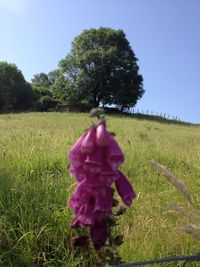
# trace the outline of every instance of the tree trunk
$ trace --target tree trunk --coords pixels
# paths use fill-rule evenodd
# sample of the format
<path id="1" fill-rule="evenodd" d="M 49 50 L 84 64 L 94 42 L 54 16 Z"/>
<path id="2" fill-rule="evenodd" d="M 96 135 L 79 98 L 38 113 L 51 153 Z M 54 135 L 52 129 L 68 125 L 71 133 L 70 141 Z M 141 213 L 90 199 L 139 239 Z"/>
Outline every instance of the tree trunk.
<path id="1" fill-rule="evenodd" d="M 122 105 L 120 110 L 123 114 L 125 106 L 123 105 Z"/>
<path id="2" fill-rule="evenodd" d="M 94 91 L 93 96 L 93 107 L 95 108 L 99 107 L 100 100 L 98 98 L 96 93 Z"/>

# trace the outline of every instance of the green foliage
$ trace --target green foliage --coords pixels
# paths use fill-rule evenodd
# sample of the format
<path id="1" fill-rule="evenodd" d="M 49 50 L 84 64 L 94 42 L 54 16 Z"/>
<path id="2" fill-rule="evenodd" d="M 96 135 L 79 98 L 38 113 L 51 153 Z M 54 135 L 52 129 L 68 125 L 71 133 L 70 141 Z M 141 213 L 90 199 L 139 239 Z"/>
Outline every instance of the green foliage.
<path id="1" fill-rule="evenodd" d="M 54 84 L 59 77 L 60 73 L 59 69 L 55 69 L 55 70 L 49 72 L 48 75 L 48 79 L 50 86 Z"/>
<path id="2" fill-rule="evenodd" d="M 114 30 L 107 28 L 101 28 L 97 29 L 84 30 L 83 32 L 73 40 L 71 52 L 60 62 L 60 76 L 58 83 L 54 84 L 53 91 L 56 90 L 55 94 L 67 100 L 67 103 L 79 105 L 82 100 L 87 102 L 92 107 L 97 107 L 101 102 L 103 105 L 110 104 L 115 104 L 122 110 L 125 108 L 135 105 L 138 99 L 141 98 L 144 92 L 142 82 L 143 81 L 142 76 L 138 74 L 139 68 L 137 64 L 137 59 L 123 31 L 121 30 Z"/>
<path id="3" fill-rule="evenodd" d="M 40 74 L 35 74 L 31 81 L 32 81 L 32 85 L 37 86 L 47 87 L 48 88 L 50 84 L 48 75 L 44 73 L 38 73 Z"/>
<path id="4" fill-rule="evenodd" d="M 77 95 L 75 90 L 73 89 L 73 85 L 69 83 L 69 82 L 65 80 L 64 75 L 61 74 L 60 76 L 51 87 L 52 93 L 55 99 L 59 99 L 64 105 L 75 110 L 84 111 L 89 111 L 90 107 L 90 104 L 87 98 L 87 96 L 79 95 Z"/>
<path id="5" fill-rule="evenodd" d="M 32 86 L 34 96 L 36 100 L 43 96 L 52 96 L 51 92 L 50 92 L 49 88 L 48 88 L 44 86 Z"/>
<path id="6" fill-rule="evenodd" d="M 53 96 L 61 101 L 63 101 L 62 96 L 56 94 L 56 90 L 54 90 L 54 96 L 52 93 L 52 88 L 56 87 L 55 86 L 54 84 L 57 84 L 59 87 L 59 83 L 57 81 L 59 77 L 59 70 L 55 70 L 48 73 L 49 74 L 42 73 L 36 74 L 32 80 L 32 86 L 34 97 L 34 101 L 35 101 L 34 105 L 35 109 L 40 111 L 44 109 L 44 110 L 48 110 L 48 106 L 47 101 L 49 102 L 50 108 L 54 108 L 56 106 L 52 103 L 54 102 L 55 103 L 57 102 L 53 99 L 51 99 Z M 44 98 L 42 97 L 46 96 L 51 97 L 49 98 Z"/>
<path id="7" fill-rule="evenodd" d="M 12 110 L 16 109 L 21 110 L 29 108 L 31 104 L 33 97 L 31 86 L 26 82 L 22 73 L 17 67 L 15 64 L 10 64 L 6 62 L 0 62 L 0 110 Z"/>
<path id="8" fill-rule="evenodd" d="M 59 102 L 59 101 L 52 98 L 51 96 L 45 95 L 46 96 L 42 96 L 35 104 L 35 106 L 36 110 L 41 111 L 48 111 L 52 109 L 55 109 L 57 106 Z"/>
<path id="9" fill-rule="evenodd" d="M 61 101 L 65 103 L 69 106 L 75 106 L 76 104 L 76 100 L 75 93 L 72 89 L 72 88 L 71 84 L 66 81 L 64 77 L 64 75 L 60 75 L 58 79 L 56 80 L 52 86 L 52 92 L 54 97 L 61 100 Z"/>

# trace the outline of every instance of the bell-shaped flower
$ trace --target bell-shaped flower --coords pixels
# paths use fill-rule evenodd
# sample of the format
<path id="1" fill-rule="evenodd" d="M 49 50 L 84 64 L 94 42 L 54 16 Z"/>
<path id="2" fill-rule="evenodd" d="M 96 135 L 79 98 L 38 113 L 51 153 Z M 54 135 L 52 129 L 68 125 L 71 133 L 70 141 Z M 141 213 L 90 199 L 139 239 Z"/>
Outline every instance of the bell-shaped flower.
<path id="1" fill-rule="evenodd" d="M 111 212 L 109 211 L 101 211 L 99 210 L 95 212 L 95 222 L 96 222 L 100 223 L 108 218 L 108 216 L 112 215 L 112 210 Z"/>
<path id="2" fill-rule="evenodd" d="M 78 167 L 81 166 L 83 161 L 85 160 L 86 156 L 87 155 L 82 154 L 81 151 L 81 146 L 86 134 L 86 133 L 82 135 L 72 147 L 70 151 L 69 150 L 68 158 L 71 163 L 73 163 L 74 167 Z"/>
<path id="3" fill-rule="evenodd" d="M 114 181 L 119 177 L 118 172 L 113 170 L 108 163 L 104 163 L 104 165 L 103 169 L 98 175 L 98 180 L 104 185 L 110 187 Z"/>
<path id="4" fill-rule="evenodd" d="M 88 201 L 81 206 L 76 216 L 76 217 L 80 224 L 87 226 L 92 225 L 93 225 L 95 220 L 94 211 L 95 200 L 91 195 L 88 199 Z"/>
<path id="5" fill-rule="evenodd" d="M 87 178 L 87 176 L 85 172 L 82 167 L 76 167 L 72 164 L 71 164 L 69 169 L 70 173 L 74 175 L 76 178 L 78 182 L 80 182 Z"/>
<path id="6" fill-rule="evenodd" d="M 73 209 L 76 214 L 73 225 L 75 225 L 74 226 L 79 224 L 86 225 L 90 225 L 94 223 L 95 219 L 95 208 L 94 210 L 95 204 L 95 193 L 92 187 L 91 187 L 87 185 L 87 181 L 83 180 L 85 181 L 80 182 L 68 203 L 69 206 Z"/>
<path id="7" fill-rule="evenodd" d="M 117 204 L 114 198 L 114 191 L 111 186 L 115 181 L 116 189 L 123 201 L 127 206 L 131 205 L 133 199 L 136 195 L 130 183 L 122 172 L 118 171 L 119 166 L 124 162 L 124 155 L 119 146 L 112 135 L 107 132 L 104 122 L 101 122 L 96 128 L 92 127 L 86 133 L 82 135 L 71 149 L 69 153 L 70 166 L 69 170 L 76 178 L 78 182 L 75 191 L 72 195 L 68 203 L 69 207 L 74 211 L 75 215 L 71 226 L 75 228 L 82 226 L 90 227 L 90 234 L 95 248 L 98 249 L 105 244 L 108 237 L 108 231 L 107 227 L 108 219 L 112 214 L 112 207 Z M 89 243 L 86 236 L 82 237 L 77 237 L 74 244 L 80 245 Z M 122 214 L 123 210 L 121 209 L 116 215 Z"/>
<path id="8" fill-rule="evenodd" d="M 124 161 L 124 155 L 119 146 L 113 137 L 110 134 L 110 140 L 109 145 L 110 146 L 106 147 L 107 151 L 107 160 L 110 165 L 112 169 L 116 171 L 119 167 Z"/>
<path id="9" fill-rule="evenodd" d="M 103 152 L 104 152 L 102 147 L 97 147 L 97 148 L 93 154 L 87 155 L 86 159 L 83 164 L 83 168 L 87 174 L 92 175 L 94 175 L 102 171 L 103 167 L 102 163 L 103 159 Z"/>
<path id="10" fill-rule="evenodd" d="M 106 213 L 106 217 L 107 215 L 111 215 L 112 211 L 113 197 L 113 192 L 112 188 L 108 187 L 107 187 L 101 186 L 103 187 L 99 187 L 97 192 L 99 193 L 96 196 L 94 210 L 95 208 L 95 212 L 102 212 Z M 96 217 L 96 220 L 98 220 L 98 216 L 94 216 Z M 98 214 L 99 213 L 95 214 L 98 215 Z"/>
<path id="11" fill-rule="evenodd" d="M 73 209 L 76 214 L 78 213 L 81 206 L 88 202 L 88 200 L 91 194 L 90 193 L 91 190 L 88 189 L 87 184 L 85 180 L 81 181 L 83 182 L 78 183 L 78 187 L 77 185 L 76 189 L 72 195 L 69 201 L 68 200 L 68 205 L 69 205 L 71 209 Z"/>
<path id="12" fill-rule="evenodd" d="M 125 204 L 130 207 L 132 203 L 133 198 L 137 197 L 130 183 L 127 178 L 126 178 L 122 172 L 118 171 L 119 177 L 115 182 L 116 187 L 117 191 Z"/>
<path id="13" fill-rule="evenodd" d="M 91 154 L 95 151 L 96 147 L 96 129 L 94 128 L 90 128 L 86 134 L 81 144 L 81 153 L 86 154 Z"/>
<path id="14" fill-rule="evenodd" d="M 106 130 L 105 124 L 103 122 L 101 123 L 97 126 L 96 133 L 96 141 L 99 146 L 107 146 L 109 143 L 109 135 L 107 131 Z"/>
<path id="15" fill-rule="evenodd" d="M 96 223 L 91 227 L 90 228 L 90 235 L 94 245 L 95 249 L 100 249 L 105 243 L 108 237 L 108 233 L 106 221 L 100 223 Z"/>

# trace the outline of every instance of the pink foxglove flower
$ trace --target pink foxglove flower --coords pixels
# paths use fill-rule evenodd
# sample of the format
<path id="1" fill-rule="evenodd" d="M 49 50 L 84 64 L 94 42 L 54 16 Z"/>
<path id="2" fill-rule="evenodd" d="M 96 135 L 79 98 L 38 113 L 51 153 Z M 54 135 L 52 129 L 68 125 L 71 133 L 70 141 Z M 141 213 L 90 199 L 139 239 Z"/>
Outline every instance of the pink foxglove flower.
<path id="1" fill-rule="evenodd" d="M 106 216 L 111 215 L 111 211 L 113 202 L 113 191 L 112 189 L 107 187 L 103 187 L 99 184 L 90 184 L 85 180 L 81 182 L 80 182 L 78 186 L 68 203 L 69 206 L 73 209 L 76 214 L 76 220 L 75 218 L 76 223 L 84 225 L 91 225 L 95 223 L 95 221 L 99 221 L 99 218 L 106 219 Z"/>
<path id="2" fill-rule="evenodd" d="M 80 182 L 87 178 L 87 176 L 85 172 L 82 167 L 76 167 L 72 165 L 71 164 L 69 170 L 71 174 L 73 174 L 76 178 L 78 182 Z"/>
<path id="3" fill-rule="evenodd" d="M 107 146 L 109 143 L 109 135 L 107 131 L 106 130 L 105 125 L 104 123 L 100 123 L 97 127 L 96 132 L 96 141 L 99 146 Z"/>
<path id="4" fill-rule="evenodd" d="M 100 249 L 105 243 L 107 239 L 108 236 L 107 229 L 106 221 L 102 221 L 101 223 L 95 223 L 91 228 L 90 235 L 91 233 L 91 238 L 93 242 L 94 246 L 96 249 Z"/>
<path id="5" fill-rule="evenodd" d="M 81 146 L 86 134 L 83 134 L 77 141 L 73 146 L 69 152 L 68 156 L 69 162 L 70 160 L 71 164 L 72 162 L 74 167 L 78 167 L 81 166 L 86 157 L 86 155 L 82 154 L 81 151 Z"/>
<path id="6" fill-rule="evenodd" d="M 105 212 L 107 216 L 108 215 L 111 215 L 111 211 L 113 203 L 113 191 L 110 187 L 106 187 L 102 186 L 103 187 L 99 187 L 97 193 L 96 191 L 95 208 L 94 206 L 95 212 Z M 95 219 L 98 221 L 98 218 Z"/>
<path id="7" fill-rule="evenodd" d="M 124 155 L 119 146 L 113 137 L 110 134 L 110 140 L 109 144 L 107 148 L 107 160 L 110 165 L 112 168 L 112 169 L 116 171 L 119 167 L 124 161 Z"/>
<path id="8" fill-rule="evenodd" d="M 86 202 L 80 206 L 79 210 L 76 216 L 76 218 L 79 222 L 80 224 L 88 226 L 93 225 L 95 221 L 95 215 L 94 210 L 95 200 L 92 196 L 88 197 L 87 202 Z"/>
<path id="9" fill-rule="evenodd" d="M 107 223 L 108 219 L 112 214 L 112 208 L 115 204 L 115 200 L 113 196 L 114 192 L 112 188 L 112 184 L 115 183 L 117 191 L 125 204 L 130 206 L 135 195 L 135 193 L 126 177 L 118 170 L 119 166 L 124 162 L 124 155 L 116 141 L 106 129 L 105 123 L 101 122 L 97 127 L 93 127 L 80 137 L 70 151 L 68 156 L 70 163 L 69 171 L 76 177 L 77 182 L 77 186 L 68 203 L 69 207 L 74 211 L 75 215 L 72 223 L 72 227 L 76 227 L 85 226 L 90 228 L 90 234 L 95 248 L 98 249 L 105 244 L 108 234 Z M 77 239 L 77 242 L 81 244 L 82 239 Z"/>
<path id="10" fill-rule="evenodd" d="M 135 192 L 134 192 L 130 183 L 126 177 L 124 176 L 122 172 L 118 171 L 119 175 L 119 177 L 115 182 L 116 188 L 120 196 L 125 204 L 130 207 L 132 203 L 133 198 L 137 197 L 136 196 Z"/>
<path id="11" fill-rule="evenodd" d="M 98 178 L 100 182 L 106 186 L 110 187 L 115 180 L 117 180 L 118 176 L 119 176 L 117 171 L 113 171 L 113 170 L 106 162 L 104 165 L 103 171 L 99 173 Z"/>
<path id="12" fill-rule="evenodd" d="M 90 128 L 92 129 L 89 129 L 84 138 L 81 144 L 81 153 L 86 154 L 91 154 L 95 151 L 96 147 L 96 129 L 94 128 Z"/>
<path id="13" fill-rule="evenodd" d="M 100 172 L 103 168 L 102 162 L 103 160 L 103 149 L 101 148 L 99 148 L 92 154 L 87 155 L 86 159 L 83 164 L 83 167 L 85 171 L 89 174 L 95 175 L 96 174 Z"/>

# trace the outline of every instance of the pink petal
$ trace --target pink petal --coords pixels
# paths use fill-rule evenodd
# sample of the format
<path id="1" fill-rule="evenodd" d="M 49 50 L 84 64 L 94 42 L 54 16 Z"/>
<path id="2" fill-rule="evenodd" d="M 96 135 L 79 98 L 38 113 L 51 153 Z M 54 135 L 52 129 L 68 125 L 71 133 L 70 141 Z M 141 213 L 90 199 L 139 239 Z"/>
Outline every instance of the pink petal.
<path id="1" fill-rule="evenodd" d="M 76 178 L 78 182 L 80 182 L 87 178 L 86 174 L 82 167 L 75 167 L 75 166 L 71 164 L 69 170 Z"/>
<path id="2" fill-rule="evenodd" d="M 81 144 L 81 153 L 87 154 L 91 154 L 95 151 L 96 147 L 96 129 L 94 128 L 90 128 L 84 138 Z"/>
<path id="3" fill-rule="evenodd" d="M 112 169 L 108 164 L 104 164 L 104 166 L 103 170 L 99 173 L 98 178 L 100 182 L 106 186 L 110 187 L 112 184 L 118 177 L 119 176 L 117 172 Z"/>
<path id="4" fill-rule="evenodd" d="M 84 180 L 84 181 L 79 183 L 76 189 L 68 203 L 69 207 L 73 209 L 76 214 L 75 219 L 74 217 L 73 227 L 75 227 L 80 224 L 85 225 L 90 225 L 94 223 L 95 219 L 95 212 L 94 208 L 95 204 L 95 193 L 90 186 L 87 186 L 87 182 Z"/>
<path id="5" fill-rule="evenodd" d="M 83 168 L 87 174 L 94 175 L 98 173 L 102 170 L 103 166 L 102 164 L 103 158 L 103 148 L 99 147 L 98 147 L 94 153 L 90 155 L 89 154 L 83 164 Z"/>
<path id="6" fill-rule="evenodd" d="M 97 174 L 96 176 L 96 174 L 92 174 L 90 171 L 90 173 L 86 172 L 87 174 L 86 183 L 87 181 L 87 186 L 91 188 L 91 191 L 93 191 L 97 188 L 103 184 L 99 181 Z"/>
<path id="7" fill-rule="evenodd" d="M 115 182 L 116 188 L 119 194 L 123 201 L 127 206 L 131 206 L 133 198 L 137 197 L 136 196 L 136 194 L 133 189 L 130 183 L 126 177 L 124 176 L 122 172 L 118 171 L 119 175 L 119 177 Z"/>
<path id="8" fill-rule="evenodd" d="M 98 195 L 95 199 L 95 212 L 98 211 L 106 212 L 106 214 L 111 214 L 111 212 L 113 201 L 113 190 L 111 188 L 107 187 L 99 187 L 98 191 Z M 98 215 L 97 218 L 98 220 Z"/>
<path id="9" fill-rule="evenodd" d="M 99 146 L 107 146 L 109 143 L 109 135 L 107 131 L 106 130 L 105 124 L 104 123 L 100 123 L 97 128 L 96 131 L 96 141 Z"/>
<path id="10" fill-rule="evenodd" d="M 72 195 L 72 196 L 68 202 L 69 207 L 74 210 L 75 213 L 77 214 L 80 208 L 80 207 L 79 203 L 74 195 Z"/>
<path id="11" fill-rule="evenodd" d="M 72 195 L 72 196 L 68 202 L 69 207 L 74 210 L 75 213 L 79 213 L 78 212 L 81 206 L 88 202 L 88 198 L 89 199 L 91 195 L 90 192 L 86 186 L 87 184 L 85 180 L 83 180 L 83 181 L 79 183 L 75 191 Z"/>
<path id="12" fill-rule="evenodd" d="M 95 223 L 94 225 L 90 227 L 90 232 L 91 238 L 96 249 L 100 249 L 105 243 L 108 237 L 108 234 L 106 221 L 99 223 Z"/>
<path id="13" fill-rule="evenodd" d="M 113 170 L 117 170 L 119 167 L 124 161 L 124 155 L 119 146 L 113 137 L 110 134 L 110 139 L 109 146 L 105 149 L 107 149 L 107 158 L 108 162 L 112 168 Z"/>
<path id="14" fill-rule="evenodd" d="M 90 197 L 88 201 L 88 202 L 81 206 L 77 215 L 77 220 L 83 225 L 91 225 L 93 224 L 95 220 L 94 213 L 94 209 L 95 199 L 91 197 Z"/>
<path id="15" fill-rule="evenodd" d="M 108 218 L 108 216 L 112 215 L 112 211 L 108 210 L 107 211 L 103 211 L 97 210 L 99 211 L 95 211 L 95 222 L 100 223 Z"/>
<path id="16" fill-rule="evenodd" d="M 81 151 L 81 145 L 85 137 L 86 133 L 84 133 L 77 141 L 72 147 L 69 152 L 68 157 L 69 161 L 72 162 L 75 167 L 77 167 L 81 166 L 82 162 L 85 160 L 86 156 L 87 155 L 82 154 Z"/>

